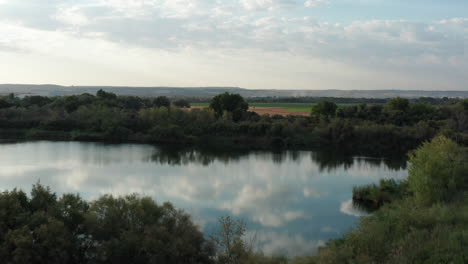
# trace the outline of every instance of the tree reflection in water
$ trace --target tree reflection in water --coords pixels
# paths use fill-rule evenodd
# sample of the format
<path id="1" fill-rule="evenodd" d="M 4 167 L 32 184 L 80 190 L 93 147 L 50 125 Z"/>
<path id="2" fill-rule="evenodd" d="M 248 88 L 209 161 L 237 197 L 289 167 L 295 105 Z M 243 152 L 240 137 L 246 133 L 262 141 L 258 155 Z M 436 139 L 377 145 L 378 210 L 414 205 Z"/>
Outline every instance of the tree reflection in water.
<path id="1" fill-rule="evenodd" d="M 274 152 L 268 151 L 253 151 L 231 150 L 207 149 L 198 148 L 168 147 L 157 147 L 154 152 L 146 161 L 156 162 L 163 165 L 179 166 L 186 165 L 193 163 L 208 166 L 217 161 L 227 164 L 234 162 L 238 162 L 242 159 L 246 158 L 253 153 L 264 157 L 273 160 L 274 163 L 279 164 L 287 160 L 299 162 L 301 151 L 278 151 Z M 355 156 L 343 151 L 319 151 L 310 152 L 311 158 L 314 163 L 318 164 L 320 171 L 331 171 L 339 168 L 348 169 L 356 163 L 363 163 L 377 167 L 384 165 L 393 170 L 399 170 L 406 169 L 407 159 L 405 155 L 386 157 L 373 157 Z"/>

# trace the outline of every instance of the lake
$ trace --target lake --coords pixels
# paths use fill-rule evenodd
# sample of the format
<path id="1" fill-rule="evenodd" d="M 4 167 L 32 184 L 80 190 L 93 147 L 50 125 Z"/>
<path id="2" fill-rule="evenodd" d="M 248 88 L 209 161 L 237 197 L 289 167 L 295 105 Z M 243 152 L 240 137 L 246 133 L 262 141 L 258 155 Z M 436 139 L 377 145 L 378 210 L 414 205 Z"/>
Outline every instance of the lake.
<path id="1" fill-rule="evenodd" d="M 265 152 L 226 152 L 186 149 L 175 149 L 145 145 L 38 141 L 40 142 L 0 143 L 0 190 L 11 190 L 16 187 L 29 192 L 34 183 L 40 182 L 59 194 L 66 192 L 78 193 L 86 199 L 94 199 L 103 194 L 123 195 L 133 193 L 150 196 L 160 203 L 168 201 L 192 215 L 194 221 L 208 234 L 216 229 L 218 217 L 228 215 L 242 219 L 247 223 L 248 235 L 255 238 L 255 246 L 266 254 L 284 254 L 289 256 L 310 255 L 328 239 L 339 237 L 349 231 L 365 213 L 353 207 L 351 201 L 353 186 L 377 182 L 383 178 L 403 179 L 407 173 L 404 160 L 341 156 L 335 153 L 305 151 Z"/>

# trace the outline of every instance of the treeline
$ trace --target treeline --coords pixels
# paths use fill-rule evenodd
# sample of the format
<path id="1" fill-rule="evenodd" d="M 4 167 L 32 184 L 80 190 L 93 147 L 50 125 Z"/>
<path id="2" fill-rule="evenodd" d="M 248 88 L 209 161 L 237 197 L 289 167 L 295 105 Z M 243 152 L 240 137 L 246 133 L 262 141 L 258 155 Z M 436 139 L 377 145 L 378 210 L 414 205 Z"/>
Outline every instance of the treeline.
<path id="1" fill-rule="evenodd" d="M 320 250 L 316 256 L 299 259 L 296 263 L 306 264 L 321 263 L 335 263 L 339 264 L 354 263 L 468 263 L 468 149 L 460 146 L 451 140 L 444 137 L 437 137 L 430 142 L 427 142 L 410 154 L 408 179 L 400 182 L 390 181 L 382 181 L 379 186 L 373 185 L 355 188 L 353 192 L 353 198 L 357 204 L 377 211 L 370 216 L 361 218 L 359 225 L 342 238 L 329 241 L 325 247 Z"/>
<path id="2" fill-rule="evenodd" d="M 19 98 L 12 95 L 0 98 L 0 138 L 31 139 L 76 140 L 159 143 L 257 149 L 308 149 L 325 147 L 329 149 L 338 148 L 342 151 L 358 154 L 385 155 L 392 153 L 403 153 L 438 134 L 446 135 L 461 144 L 468 144 L 468 105 L 467 100 L 448 105 L 433 105 L 425 103 L 410 103 L 407 99 L 395 98 L 384 104 L 363 104 L 338 107 L 336 103 L 324 101 L 313 106 L 311 117 L 268 115 L 260 115 L 248 111 L 248 104 L 241 96 L 227 93 L 214 97 L 211 101 L 209 108 L 203 109 L 186 110 L 187 101 L 170 101 L 167 97 L 145 98 L 129 96 L 120 96 L 100 90 L 96 95 L 84 94 L 76 96 L 54 97 L 31 96 Z"/>

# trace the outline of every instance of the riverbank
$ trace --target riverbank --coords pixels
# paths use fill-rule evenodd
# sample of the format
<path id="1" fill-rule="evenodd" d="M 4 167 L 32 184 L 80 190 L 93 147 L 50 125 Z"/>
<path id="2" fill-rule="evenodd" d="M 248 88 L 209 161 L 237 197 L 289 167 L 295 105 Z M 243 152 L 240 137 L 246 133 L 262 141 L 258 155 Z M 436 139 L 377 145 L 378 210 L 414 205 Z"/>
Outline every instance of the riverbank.
<path id="1" fill-rule="evenodd" d="M 332 144 L 323 139 L 319 133 L 300 134 L 284 138 L 272 136 L 260 137 L 255 137 L 244 135 L 216 135 L 198 136 L 192 135 L 188 136 L 173 134 L 166 132 L 167 137 L 160 135 L 156 138 L 152 134 L 132 133 L 124 136 L 116 134 L 110 134 L 107 132 L 95 132 L 75 130 L 71 131 L 36 129 L 10 129 L 0 128 L 0 139 L 11 141 L 46 140 L 53 141 L 101 142 L 106 143 L 121 143 L 154 144 L 177 148 L 188 148 L 192 147 L 201 148 L 240 151 L 257 150 L 274 151 L 297 150 L 297 151 L 304 150 L 336 152 L 343 156 L 357 156 L 357 155 L 388 158 L 404 157 L 408 146 L 399 146 L 382 144 L 372 148 L 366 145 L 357 143 L 351 144 Z M 412 145 L 408 139 L 406 143 Z"/>

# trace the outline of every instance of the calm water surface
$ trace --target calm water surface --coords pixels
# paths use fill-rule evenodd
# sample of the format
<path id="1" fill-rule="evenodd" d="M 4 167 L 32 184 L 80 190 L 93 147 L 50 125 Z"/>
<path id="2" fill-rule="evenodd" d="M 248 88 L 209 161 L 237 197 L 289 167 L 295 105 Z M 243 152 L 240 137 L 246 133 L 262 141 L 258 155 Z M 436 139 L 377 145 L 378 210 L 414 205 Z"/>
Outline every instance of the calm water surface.
<path id="1" fill-rule="evenodd" d="M 110 145 L 95 143 L 57 142 L 46 142 L 7 143 L 0 144 L 0 190 L 10 190 L 16 187 L 29 191 L 36 181 L 49 186 L 59 194 L 66 192 L 78 193 L 86 199 L 93 199 L 108 193 L 119 195 L 137 193 L 150 196 L 160 203 L 168 201 L 190 213 L 203 230 L 208 233 L 214 230 L 219 216 L 230 215 L 244 219 L 247 223 L 249 234 L 256 234 L 256 245 L 267 254 L 303 255 L 312 253 L 328 239 L 338 237 L 349 231 L 363 213 L 353 207 L 350 200 L 353 186 L 377 182 L 383 178 L 402 178 L 407 175 L 404 162 L 358 157 L 345 157 L 309 151 L 295 151 L 278 153 L 262 152 L 221 153 L 191 150 L 169 150 L 148 145 Z"/>

